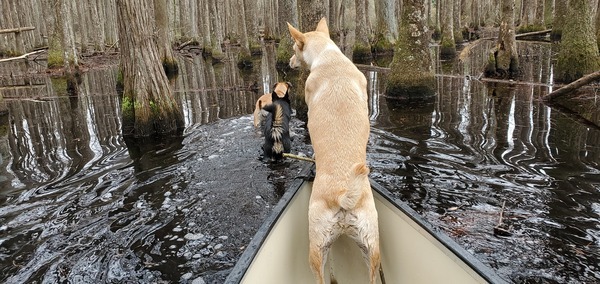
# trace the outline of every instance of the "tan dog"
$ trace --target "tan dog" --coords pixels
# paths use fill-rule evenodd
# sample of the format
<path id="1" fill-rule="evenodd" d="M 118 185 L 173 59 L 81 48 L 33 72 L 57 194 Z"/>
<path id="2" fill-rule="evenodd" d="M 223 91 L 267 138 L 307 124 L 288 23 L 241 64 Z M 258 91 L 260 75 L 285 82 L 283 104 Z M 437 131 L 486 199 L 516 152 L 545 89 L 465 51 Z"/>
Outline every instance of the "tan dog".
<path id="1" fill-rule="evenodd" d="M 262 109 L 266 106 L 272 104 L 272 93 L 266 93 L 259 98 L 256 103 L 254 113 L 254 127 L 258 127 L 261 123 L 264 118 L 268 113 Z M 287 94 L 289 90 L 292 86 L 290 82 L 277 82 L 273 87 L 273 93 L 276 93 L 279 98 L 283 98 Z"/>
<path id="2" fill-rule="evenodd" d="M 326 19 L 322 18 L 314 32 L 302 33 L 288 23 L 289 30 L 295 42 L 294 47 L 295 54 L 290 60 L 290 65 L 293 69 L 304 65 L 311 70 L 305 85 L 305 100 L 308 106 L 308 128 L 316 158 L 316 173 L 309 205 L 309 261 L 318 283 L 324 283 L 324 273 L 325 259 L 332 244 L 340 235 L 345 234 L 354 239 L 363 253 L 369 267 L 369 274 L 370 283 L 375 283 L 380 260 L 378 222 L 378 218 L 368 177 L 369 170 L 366 164 L 366 150 L 370 129 L 366 78 L 340 50 L 330 38 Z"/>

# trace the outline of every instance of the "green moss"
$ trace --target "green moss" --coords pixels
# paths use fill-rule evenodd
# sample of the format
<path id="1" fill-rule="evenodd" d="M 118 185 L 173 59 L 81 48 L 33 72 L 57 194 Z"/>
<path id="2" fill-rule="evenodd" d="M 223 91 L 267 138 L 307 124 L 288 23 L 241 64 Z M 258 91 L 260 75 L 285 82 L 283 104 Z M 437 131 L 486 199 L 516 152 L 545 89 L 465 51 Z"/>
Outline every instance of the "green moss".
<path id="1" fill-rule="evenodd" d="M 259 42 L 253 41 L 252 40 L 249 44 L 249 50 L 251 55 L 261 55 L 262 53 L 262 46 Z"/>
<path id="2" fill-rule="evenodd" d="M 372 47 L 373 53 L 378 54 L 389 54 L 393 53 L 393 48 L 394 48 L 393 44 L 382 35 L 381 34 L 377 36 L 375 42 Z"/>
<path id="3" fill-rule="evenodd" d="M 237 66 L 241 69 L 250 69 L 253 67 L 252 58 L 249 51 L 242 49 L 238 55 Z"/>
<path id="4" fill-rule="evenodd" d="M 64 58 L 60 50 L 50 49 L 48 52 L 48 57 L 47 61 L 48 63 L 47 65 L 50 69 L 63 67 L 65 63 Z"/>
<path id="5" fill-rule="evenodd" d="M 66 77 L 53 77 L 52 76 L 51 81 L 53 87 L 54 93 L 58 95 L 62 95 L 67 94 L 68 86 L 68 81 Z"/>
<path id="6" fill-rule="evenodd" d="M 214 60 L 218 61 L 222 61 L 224 60 L 226 56 L 224 52 L 219 48 L 213 48 L 210 53 L 210 55 Z"/>
<path id="7" fill-rule="evenodd" d="M 488 56 L 488 60 L 485 69 L 485 73 L 486 77 L 492 77 L 496 75 L 496 63 L 495 54 L 492 52 L 490 52 Z"/>
<path id="8" fill-rule="evenodd" d="M 372 55 L 370 46 L 361 44 L 356 42 L 353 48 L 353 59 L 356 60 L 367 59 L 372 57 Z"/>
<path id="9" fill-rule="evenodd" d="M 280 41 L 277 47 L 276 52 L 276 66 L 279 68 L 285 68 L 283 69 L 289 68 L 289 61 L 291 57 L 292 57 L 294 53 L 292 40 L 288 37 L 283 37 Z"/>
<path id="10" fill-rule="evenodd" d="M 457 52 L 456 51 L 456 44 L 453 40 L 449 39 L 445 40 L 444 38 L 440 44 L 440 57 L 443 59 L 449 59 L 455 57 Z"/>
<path id="11" fill-rule="evenodd" d="M 14 57 L 22 55 L 22 54 L 13 50 L 0 50 L 0 57 Z"/>
<path id="12" fill-rule="evenodd" d="M 528 25 L 526 26 L 522 26 L 518 27 L 517 32 L 517 34 L 524 33 L 539 31 L 541 31 L 545 29 L 545 27 L 540 25 Z"/>
<path id="13" fill-rule="evenodd" d="M 160 112 L 160 110 L 157 105 L 153 100 L 150 100 L 149 103 L 150 108 L 151 112 L 154 116 L 159 116 Z M 138 107 L 138 105 L 136 105 L 136 109 L 140 109 L 138 108 L 141 107 L 141 103 Z"/>
<path id="14" fill-rule="evenodd" d="M 403 100 L 415 100 L 429 98 L 435 95 L 435 78 L 433 74 L 428 72 L 421 72 L 417 73 L 412 73 L 408 75 L 401 75 L 397 73 L 388 75 L 386 82 L 386 96 L 391 98 Z"/>

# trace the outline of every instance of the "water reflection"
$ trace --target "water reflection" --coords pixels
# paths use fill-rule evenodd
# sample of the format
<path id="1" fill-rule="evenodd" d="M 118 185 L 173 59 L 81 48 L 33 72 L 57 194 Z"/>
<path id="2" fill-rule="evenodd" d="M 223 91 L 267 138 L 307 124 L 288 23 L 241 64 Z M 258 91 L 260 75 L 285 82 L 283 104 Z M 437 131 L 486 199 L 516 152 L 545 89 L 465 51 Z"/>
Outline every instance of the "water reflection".
<path id="1" fill-rule="evenodd" d="M 464 245 L 498 268 L 502 274 L 517 282 L 543 281 L 558 282 L 596 282 L 600 277 L 596 264 L 599 228 L 597 205 L 592 200 L 598 199 L 599 180 L 593 173 L 598 172 L 598 129 L 578 123 L 544 105 L 540 98 L 551 90 L 546 85 L 550 68 L 549 45 L 545 44 L 538 48 L 527 47 L 535 60 L 526 60 L 523 68 L 526 79 L 534 84 L 509 84 L 477 81 L 466 61 L 462 68 L 449 67 L 465 76 L 445 75 L 438 77 L 438 96 L 432 109 L 424 111 L 424 120 L 419 110 L 428 108 L 425 104 L 408 109 L 394 108 L 373 126 L 413 140 L 400 141 L 385 147 L 391 140 L 375 136 L 372 158 L 377 160 L 392 147 L 405 157 L 403 164 L 396 167 L 380 166 L 380 162 L 374 162 L 380 172 L 373 174 L 431 220 L 459 239 Z M 515 233 L 511 238 L 501 239 L 492 237 L 492 229 L 497 224 L 503 201 L 507 204 L 508 219 Z M 555 264 L 568 262 L 570 267 L 556 272 Z M 597 118 L 596 113 L 583 112 L 590 116 Z"/>
<path id="2" fill-rule="evenodd" d="M 115 90 L 116 68 L 88 71 L 81 79 L 73 96 L 64 80 L 21 76 L 15 70 L 30 70 L 35 64 L 13 66 L 14 77 L 0 67 L 0 87 L 8 112 L 0 130 L 0 281 L 12 282 L 47 281 L 188 282 L 199 277 L 208 283 L 220 283 L 283 190 L 286 177 L 291 177 L 302 164 L 294 161 L 280 167 L 259 162 L 260 132 L 252 128 L 250 115 L 256 99 L 277 81 L 293 81 L 294 106 L 299 113 L 294 123 L 294 152 L 310 153 L 303 117 L 301 74 L 279 74 L 275 68 L 273 46 L 265 46 L 261 57 L 254 58 L 252 70 L 239 70 L 235 51 L 228 50 L 228 61 L 214 63 L 193 55 L 180 57 L 180 75 L 171 83 L 185 115 L 186 136 L 156 141 L 125 141 L 121 135 L 119 97 Z M 600 164 L 600 130 L 589 125 L 600 122 L 598 99 L 572 106 L 589 124 L 581 123 L 543 104 L 539 98 L 551 91 L 552 44 L 518 44 L 523 53 L 522 79 L 532 84 L 487 82 L 479 78 L 487 56 L 485 47 L 491 43 L 484 41 L 460 62 L 436 62 L 438 95 L 431 101 L 397 104 L 382 97 L 385 74 L 365 70 L 369 83 L 369 105 L 372 130 L 367 152 L 373 178 L 382 183 L 506 278 L 516 282 L 596 282 L 600 277 L 597 264 L 600 233 Z M 512 237 L 500 238 L 492 234 L 504 202 L 506 222 L 512 225 Z"/>

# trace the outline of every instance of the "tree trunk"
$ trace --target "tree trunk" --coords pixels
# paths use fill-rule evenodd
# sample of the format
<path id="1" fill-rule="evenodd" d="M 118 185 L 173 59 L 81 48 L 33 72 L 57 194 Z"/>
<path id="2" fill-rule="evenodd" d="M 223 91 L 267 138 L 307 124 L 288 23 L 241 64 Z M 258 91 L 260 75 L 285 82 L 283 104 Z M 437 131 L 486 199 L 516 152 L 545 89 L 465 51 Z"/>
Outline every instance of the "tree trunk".
<path id="1" fill-rule="evenodd" d="M 600 56 L 598 51 L 598 47 L 594 33 L 594 28 L 591 11 L 587 0 L 570 0 L 569 20 L 564 27 L 561 40 L 561 47 L 558 55 L 555 80 L 561 82 L 571 82 L 580 78 L 586 74 L 591 73 L 600 69 Z"/>
<path id="2" fill-rule="evenodd" d="M 224 33 L 221 20 L 221 12 L 218 6 L 221 2 L 217 0 L 208 0 L 208 15 L 210 23 L 210 31 L 212 35 L 211 38 L 210 46 L 206 47 L 205 45 L 205 51 L 208 51 L 211 56 L 217 60 L 224 60 L 225 55 L 222 49 L 223 37 Z"/>
<path id="3" fill-rule="evenodd" d="M 75 36 L 73 30 L 73 23 L 71 11 L 71 6 L 69 0 L 58 0 L 54 3 L 55 13 L 55 20 L 54 31 L 51 36 L 49 49 L 48 62 L 48 68 L 57 68 L 64 67 L 69 74 L 71 66 L 78 67 L 78 57 L 75 42 Z"/>
<path id="4" fill-rule="evenodd" d="M 519 32 L 526 32 L 533 31 L 534 16 L 535 12 L 536 0 L 522 0 L 522 4 L 520 13 L 519 26 Z"/>
<path id="5" fill-rule="evenodd" d="M 452 0 L 441 0 L 442 17 L 441 35 L 440 50 L 440 54 L 441 58 L 446 59 L 453 58 L 456 54 L 456 44 L 454 36 L 454 24 L 453 26 L 454 5 Z"/>
<path id="6" fill-rule="evenodd" d="M 244 0 L 244 6 L 246 11 L 246 15 L 245 20 L 246 31 L 242 31 L 247 33 L 249 52 L 252 54 L 260 53 L 261 49 L 261 45 L 259 41 L 259 28 L 257 18 L 258 11 L 256 6 L 256 2 L 253 0 Z M 285 30 L 287 33 L 287 28 Z"/>
<path id="7" fill-rule="evenodd" d="M 396 41 L 397 35 L 398 34 L 397 27 L 398 21 L 394 12 L 394 1 L 390 0 L 375 1 L 375 9 L 377 22 L 375 28 L 375 41 L 373 49 L 376 54 L 385 54 L 393 52 L 393 45 Z M 428 13 L 428 20 L 430 15 Z M 429 8 L 432 5 L 428 5 Z"/>
<path id="8" fill-rule="evenodd" d="M 117 18 L 119 30 L 119 37 L 121 60 L 121 66 L 123 74 L 124 90 L 122 102 L 123 134 L 127 136 L 142 137 L 158 134 L 172 133 L 180 129 L 183 125 L 183 119 L 178 105 L 168 84 L 168 80 L 163 70 L 159 56 L 158 49 L 154 34 L 154 22 L 151 18 L 151 10 L 139 8 L 147 6 L 144 0 L 117 0 Z"/>
<path id="9" fill-rule="evenodd" d="M 555 6 L 553 24 L 553 29 L 551 35 L 551 40 L 557 41 L 561 39 L 563 30 L 567 22 L 567 13 L 570 8 L 569 5 L 569 0 L 555 0 Z"/>
<path id="10" fill-rule="evenodd" d="M 158 53 L 165 72 L 168 76 L 174 75 L 178 73 L 178 65 L 173 53 L 171 44 L 170 29 L 167 6 L 167 0 L 153 0 L 154 4 L 154 19 L 156 24 L 157 34 Z"/>
<path id="11" fill-rule="evenodd" d="M 462 43 L 464 40 L 462 33 L 462 22 L 461 18 L 462 14 L 462 1 L 460 0 L 453 0 L 453 12 L 453 34 L 455 42 L 456 43 Z"/>
<path id="12" fill-rule="evenodd" d="M 356 20 L 355 36 L 355 40 L 353 48 L 353 58 L 358 59 L 368 59 L 372 58 L 371 50 L 371 46 L 369 40 L 370 31 L 367 22 L 367 9 L 366 0 L 355 0 L 356 13 L 355 22 Z"/>
<path id="13" fill-rule="evenodd" d="M 387 97 L 391 99 L 405 99 L 403 100 L 430 98 L 434 95 L 435 80 L 431 65 L 432 61 L 429 46 L 430 36 L 426 24 L 425 4 L 420 0 L 404 0 L 398 39 L 396 44 L 393 59 L 390 66 L 391 70 L 387 78 L 386 93 Z"/>
<path id="14" fill-rule="evenodd" d="M 325 2 L 325 0 L 297 0 L 299 15 L 299 30 L 304 31 L 314 31 L 317 25 L 321 18 L 327 17 L 328 13 L 328 7 Z M 328 23 L 329 25 L 329 19 L 327 19 Z"/>
<path id="15" fill-rule="evenodd" d="M 596 12 L 596 19 L 595 23 L 596 31 L 596 40 L 598 45 L 599 51 L 600 49 L 600 1 L 598 1 L 598 4 Z"/>
<path id="16" fill-rule="evenodd" d="M 288 67 L 289 60 L 293 54 L 293 42 L 287 31 L 288 30 L 287 21 L 295 27 L 299 26 L 298 25 L 298 16 L 297 5 L 296 0 L 286 0 L 280 2 L 280 14 L 278 18 L 279 22 L 279 29 L 282 33 L 279 43 L 277 47 L 276 58 L 276 62 L 277 66 L 282 67 Z"/>
<path id="17" fill-rule="evenodd" d="M 536 0 L 537 4 L 535 8 L 535 12 L 534 25 L 537 29 L 541 30 L 545 29 L 545 0 Z"/>
<path id="18" fill-rule="evenodd" d="M 515 76 L 518 70 L 518 56 L 516 46 L 514 23 L 514 8 L 515 0 L 502 0 L 502 16 L 497 44 L 490 56 L 486 70 L 486 76 L 491 77 L 497 77 L 506 78 Z"/>

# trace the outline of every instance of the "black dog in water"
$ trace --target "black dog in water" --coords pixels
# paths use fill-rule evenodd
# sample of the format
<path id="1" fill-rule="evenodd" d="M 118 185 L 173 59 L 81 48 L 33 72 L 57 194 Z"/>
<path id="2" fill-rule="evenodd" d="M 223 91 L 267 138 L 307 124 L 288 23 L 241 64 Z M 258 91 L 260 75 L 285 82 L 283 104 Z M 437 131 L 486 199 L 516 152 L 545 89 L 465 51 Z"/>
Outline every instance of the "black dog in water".
<path id="1" fill-rule="evenodd" d="M 292 85 L 288 83 L 288 89 L 283 97 L 279 97 L 276 92 L 272 92 L 272 104 L 268 105 L 263 108 L 268 114 L 265 120 L 264 132 L 265 140 L 263 147 L 265 157 L 272 160 L 279 161 L 283 159 L 283 153 L 290 153 L 291 143 L 289 129 L 289 125 L 291 114 L 291 102 L 289 98 L 289 89 Z"/>

